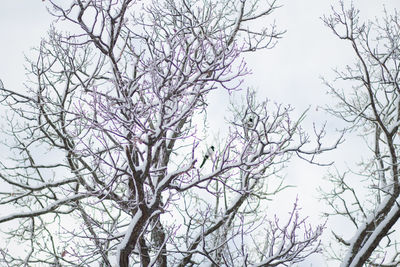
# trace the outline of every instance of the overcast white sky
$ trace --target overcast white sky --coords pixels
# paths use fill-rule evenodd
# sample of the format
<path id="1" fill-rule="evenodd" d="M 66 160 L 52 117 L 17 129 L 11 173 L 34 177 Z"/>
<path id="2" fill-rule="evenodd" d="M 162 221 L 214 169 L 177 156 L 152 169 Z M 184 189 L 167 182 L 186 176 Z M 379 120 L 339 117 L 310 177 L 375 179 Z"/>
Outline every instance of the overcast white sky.
<path id="1" fill-rule="evenodd" d="M 278 27 L 288 30 L 284 37 L 274 49 L 259 52 L 248 56 L 248 62 L 254 74 L 247 80 L 248 85 L 257 89 L 262 97 L 267 97 L 275 101 L 293 105 L 299 112 L 311 106 L 309 117 L 306 125 L 310 126 L 312 121 L 320 123 L 328 119 L 328 130 L 331 137 L 335 136 L 334 130 L 341 127 L 337 120 L 333 120 L 321 111 L 315 112 L 316 106 L 328 103 L 333 100 L 325 94 L 326 90 L 319 78 L 322 75 L 326 77 L 332 77 L 332 69 L 352 62 L 353 56 L 348 46 L 333 36 L 329 29 L 325 27 L 320 19 L 321 16 L 330 12 L 330 5 L 337 1 L 319 0 L 282 0 L 283 7 L 276 11 L 275 17 Z M 24 53 L 28 55 L 31 47 L 37 46 L 49 27 L 52 18 L 47 14 L 46 3 L 39 0 L 2 0 L 0 11 L 0 77 L 7 88 L 20 88 L 25 79 L 24 62 Z M 290 205 L 298 195 L 305 214 L 309 215 L 316 221 L 320 221 L 319 215 L 323 206 L 316 199 L 317 193 L 315 189 L 323 183 L 322 176 L 328 169 L 312 167 L 302 162 L 295 162 L 287 171 L 288 181 L 297 185 L 297 188 L 288 190 L 283 195 Z M 384 4 L 389 11 L 395 7 L 400 8 L 400 0 L 381 0 L 369 1 L 355 0 L 354 5 L 361 9 L 361 14 L 365 17 L 381 16 Z M 354 138 L 349 137 L 340 149 L 325 156 L 334 160 L 340 165 L 359 157 L 359 150 L 355 149 L 360 143 Z M 220 112 L 220 104 L 224 100 L 218 97 L 210 107 L 211 112 L 215 112 L 214 120 L 211 124 L 216 125 L 225 116 Z M 320 259 L 314 258 L 302 266 L 326 266 Z M 282 202 L 275 206 L 276 211 L 281 207 Z M 350 4 L 350 0 L 345 1 Z"/>

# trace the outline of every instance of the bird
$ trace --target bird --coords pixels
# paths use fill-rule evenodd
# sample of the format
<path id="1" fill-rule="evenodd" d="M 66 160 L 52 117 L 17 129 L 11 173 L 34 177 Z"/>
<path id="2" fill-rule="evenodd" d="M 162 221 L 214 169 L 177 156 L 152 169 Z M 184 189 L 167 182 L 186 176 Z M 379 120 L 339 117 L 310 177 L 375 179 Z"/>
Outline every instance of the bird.
<path id="1" fill-rule="evenodd" d="M 207 151 L 204 156 L 203 160 L 200 166 L 200 168 L 202 168 L 207 160 L 208 159 L 211 157 L 212 157 L 212 156 L 215 151 L 215 147 L 212 145 Z"/>
<path id="2" fill-rule="evenodd" d="M 247 128 L 253 128 L 254 126 L 254 119 L 251 117 L 250 117 L 247 122 L 246 124 Z"/>
<path id="3" fill-rule="evenodd" d="M 254 121 L 253 117 L 249 117 L 244 123 L 244 129 L 245 139 L 248 140 L 249 140 L 249 130 L 254 128 Z"/>

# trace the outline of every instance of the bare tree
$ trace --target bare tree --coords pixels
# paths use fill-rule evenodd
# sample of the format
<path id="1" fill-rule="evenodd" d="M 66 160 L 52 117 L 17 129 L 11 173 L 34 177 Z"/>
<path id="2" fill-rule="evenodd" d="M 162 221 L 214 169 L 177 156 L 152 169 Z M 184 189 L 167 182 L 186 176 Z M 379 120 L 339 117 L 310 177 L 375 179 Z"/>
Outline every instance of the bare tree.
<path id="1" fill-rule="evenodd" d="M 349 123 L 349 130 L 357 131 L 364 137 L 370 154 L 364 155 L 359 170 L 333 173 L 328 179 L 334 184 L 331 192 L 326 193 L 324 197 L 333 210 L 327 214 L 333 216 L 341 216 L 347 218 L 355 230 L 353 238 L 343 238 L 339 233 L 334 233 L 336 240 L 344 247 L 345 256 L 335 253 L 339 250 L 335 247 L 332 252 L 333 257 L 341 261 L 343 266 L 361 266 L 365 264 L 373 266 L 398 266 L 400 262 L 400 252 L 397 247 L 399 243 L 395 227 L 400 215 L 399 196 L 400 192 L 399 177 L 399 155 L 400 95 L 399 75 L 400 71 L 400 19 L 397 10 L 390 14 L 385 11 L 385 16 L 380 20 L 361 22 L 358 10 L 352 6 L 348 8 L 340 1 L 340 8 L 333 11 L 332 15 L 323 19 L 326 24 L 336 36 L 350 44 L 354 52 L 356 63 L 352 66 L 346 66 L 343 71 L 337 71 L 337 78 L 335 83 L 326 82 L 331 92 L 338 101 L 338 105 L 328 110 L 333 114 Z M 360 176 L 361 183 L 355 183 L 356 176 Z"/>
<path id="2" fill-rule="evenodd" d="M 322 148 L 320 141 L 325 131 L 316 132 L 316 145 L 312 150 L 305 147 L 310 141 L 299 125 L 304 116 L 295 120 L 290 117 L 291 108 L 272 104 L 267 101 L 257 102 L 255 93 L 249 92 L 242 105 L 233 107 L 233 119 L 227 123 L 227 132 L 223 139 L 206 149 L 211 136 L 202 137 L 199 133 L 203 128 L 213 135 L 204 123 L 209 93 L 214 90 L 240 90 L 243 76 L 249 73 L 242 57 L 243 53 L 273 47 L 282 34 L 274 25 L 263 27 L 264 19 L 278 7 L 275 1 L 233 1 L 168 0 L 151 3 L 130 0 L 100 1 L 76 0 L 59 3 L 50 0 L 52 13 L 59 22 L 79 26 L 74 34 L 60 32 L 53 28 L 37 50 L 37 58 L 29 62 L 30 81 L 25 93 L 2 87 L 2 102 L 12 110 L 8 117 L 10 139 L 6 143 L 15 153 L 11 161 L 4 162 L 0 178 L 13 188 L 1 194 L 0 205 L 16 209 L 0 218 L 0 223 L 19 221 L 9 229 L 10 241 L 18 240 L 27 246 L 28 252 L 20 257 L 9 249 L 1 249 L 2 261 L 10 266 L 30 266 L 46 264 L 56 266 L 193 266 L 203 264 L 214 266 L 274 266 L 294 263 L 319 250 L 319 240 L 323 226 L 311 227 L 298 214 L 299 209 L 295 205 L 287 222 L 281 223 L 277 219 L 268 224 L 263 206 L 269 197 L 283 188 L 281 183 L 271 190 L 271 181 L 294 153 L 312 162 L 318 153 L 335 147 Z M 202 150 L 214 153 L 202 155 Z"/>

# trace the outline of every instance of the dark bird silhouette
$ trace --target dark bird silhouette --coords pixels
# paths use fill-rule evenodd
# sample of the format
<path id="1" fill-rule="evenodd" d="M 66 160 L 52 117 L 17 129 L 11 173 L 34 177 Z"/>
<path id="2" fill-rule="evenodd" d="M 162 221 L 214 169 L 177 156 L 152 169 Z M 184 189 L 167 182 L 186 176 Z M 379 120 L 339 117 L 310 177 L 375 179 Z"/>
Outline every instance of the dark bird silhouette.
<path id="1" fill-rule="evenodd" d="M 212 157 L 212 156 L 215 151 L 215 147 L 213 146 L 211 146 L 207 151 L 205 155 L 204 156 L 203 160 L 200 166 L 200 168 L 202 168 L 207 160 L 211 157 Z"/>

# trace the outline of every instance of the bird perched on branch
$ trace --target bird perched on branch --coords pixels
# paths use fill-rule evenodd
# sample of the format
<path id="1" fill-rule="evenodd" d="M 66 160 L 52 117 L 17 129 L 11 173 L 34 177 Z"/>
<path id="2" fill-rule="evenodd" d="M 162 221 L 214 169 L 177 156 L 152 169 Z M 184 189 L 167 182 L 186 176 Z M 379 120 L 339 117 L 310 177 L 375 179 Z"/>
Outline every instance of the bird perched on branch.
<path id="1" fill-rule="evenodd" d="M 203 160 L 200 166 L 200 168 L 202 168 L 207 160 L 211 157 L 212 157 L 215 151 L 215 147 L 212 145 L 207 151 L 204 156 Z"/>
<path id="2" fill-rule="evenodd" d="M 254 119 L 253 117 L 249 117 L 244 123 L 244 129 L 245 139 L 248 140 L 249 138 L 249 130 L 254 128 Z"/>
<path id="3" fill-rule="evenodd" d="M 254 126 L 254 119 L 251 117 L 250 117 L 247 122 L 246 124 L 247 128 L 253 128 Z"/>

